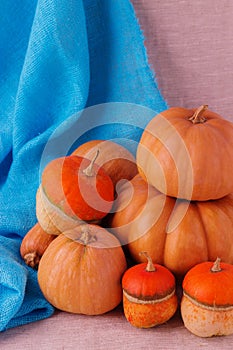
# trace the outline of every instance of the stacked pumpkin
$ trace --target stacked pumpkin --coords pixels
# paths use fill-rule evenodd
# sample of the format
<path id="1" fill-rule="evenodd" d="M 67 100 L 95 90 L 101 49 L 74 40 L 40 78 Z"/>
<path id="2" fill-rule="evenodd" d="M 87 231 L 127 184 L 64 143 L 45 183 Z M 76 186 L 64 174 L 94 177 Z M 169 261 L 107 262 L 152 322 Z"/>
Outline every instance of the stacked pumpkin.
<path id="1" fill-rule="evenodd" d="M 231 177 L 233 173 L 233 124 L 213 112 L 208 110 L 206 106 L 202 106 L 196 110 L 190 110 L 183 108 L 171 108 L 154 117 L 145 128 L 138 146 L 136 158 L 139 172 L 130 182 L 118 186 L 118 197 L 114 204 L 114 214 L 111 219 L 112 230 L 122 243 L 126 245 L 129 252 L 136 262 L 144 261 L 143 256 L 139 255 L 139 251 L 147 251 L 153 261 L 166 266 L 177 276 L 183 276 L 190 268 L 199 263 L 207 260 L 214 261 L 218 256 L 224 262 L 233 264 L 233 181 Z"/>
<path id="2" fill-rule="evenodd" d="M 185 325 L 191 332 L 199 336 L 206 337 L 217 335 L 232 334 L 233 306 L 232 290 L 233 258 L 233 181 L 231 177 L 233 170 L 233 124 L 223 119 L 217 114 L 207 110 L 207 106 L 202 106 L 196 110 L 189 110 L 182 108 L 172 108 L 156 116 L 147 126 L 142 135 L 137 152 L 137 162 L 139 173 L 129 182 L 121 185 L 118 190 L 118 197 L 114 205 L 114 214 L 111 220 L 113 231 L 122 243 L 126 244 L 128 251 L 135 261 L 140 263 L 144 257 L 139 252 L 143 250 L 147 251 L 154 262 L 164 265 L 178 277 L 184 278 L 183 283 L 183 295 L 181 301 L 181 315 Z M 135 322 L 128 308 L 129 299 L 125 301 L 126 317 L 131 316 L 131 323 Z M 222 288 L 228 291 L 224 295 Z"/>

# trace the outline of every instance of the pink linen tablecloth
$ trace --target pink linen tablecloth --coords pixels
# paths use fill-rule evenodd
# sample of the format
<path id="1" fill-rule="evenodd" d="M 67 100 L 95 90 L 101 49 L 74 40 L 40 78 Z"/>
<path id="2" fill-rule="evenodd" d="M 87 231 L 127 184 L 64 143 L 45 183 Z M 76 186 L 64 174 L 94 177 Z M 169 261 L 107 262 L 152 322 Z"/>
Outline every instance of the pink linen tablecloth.
<path id="1" fill-rule="evenodd" d="M 229 0 L 195 0 L 132 0 L 146 39 L 145 43 L 148 49 L 149 61 L 152 67 L 156 72 L 156 78 L 162 93 L 170 106 L 178 105 L 191 108 L 208 103 L 210 108 L 232 121 L 231 109 L 233 105 L 233 2 Z M 0 350 L 31 350 L 39 348 L 43 350 L 52 349 L 58 350 L 63 349 L 135 349 L 155 349 L 159 350 L 174 349 L 232 349 L 233 343 L 233 336 L 204 339 L 196 337 L 186 330 L 178 313 L 169 321 L 165 324 L 148 330 L 136 329 L 127 322 L 123 314 L 121 306 L 105 315 L 97 316 L 74 315 L 57 311 L 51 318 L 9 330 L 0 335 Z"/>
<path id="2" fill-rule="evenodd" d="M 167 323 L 160 326 L 148 329 L 137 329 L 130 325 L 126 320 L 120 306 L 117 309 L 107 314 L 99 316 L 92 316 L 76 315 L 60 312 L 56 312 L 51 318 L 9 330 L 0 336 L 0 350 L 32 350 L 36 349 L 45 350 L 107 350 L 156 350 L 177 349 L 181 350 L 186 349 L 192 350 L 203 349 L 217 350 L 222 349 L 232 349 L 233 340 L 233 336 L 208 338 L 201 338 L 197 337 L 184 328 L 178 313 L 171 319 Z"/>
<path id="3" fill-rule="evenodd" d="M 58 311 L 51 317 L 47 319 L 16 328 L 11 329 L 0 335 L 0 350 L 32 350 L 36 349 L 45 350 L 107 350 L 166 350 L 177 349 L 181 350 L 185 349 L 194 350 L 200 349 L 217 350 L 221 349 L 223 350 L 232 349 L 233 341 L 233 336 L 206 338 L 200 338 L 190 333 L 184 326 L 178 313 L 166 323 L 160 326 L 148 329 L 138 329 L 130 325 L 125 318 L 121 306 L 115 310 L 100 316 L 92 316 L 76 315 L 65 313 Z"/>
<path id="4" fill-rule="evenodd" d="M 92 316 L 76 315 L 60 312 L 56 312 L 51 318 L 9 330 L 0 336 L 0 350 L 32 350 L 36 349 L 45 350 L 136 350 L 170 350 L 175 349 L 180 350 L 187 349 L 192 350 L 196 349 L 225 350 L 232 349 L 233 340 L 233 336 L 206 338 L 200 338 L 192 334 L 183 327 L 179 314 L 177 314 L 165 324 L 149 329 L 137 329 L 130 325 L 126 320 L 120 306 L 117 309 L 107 314 L 99 316 Z"/>

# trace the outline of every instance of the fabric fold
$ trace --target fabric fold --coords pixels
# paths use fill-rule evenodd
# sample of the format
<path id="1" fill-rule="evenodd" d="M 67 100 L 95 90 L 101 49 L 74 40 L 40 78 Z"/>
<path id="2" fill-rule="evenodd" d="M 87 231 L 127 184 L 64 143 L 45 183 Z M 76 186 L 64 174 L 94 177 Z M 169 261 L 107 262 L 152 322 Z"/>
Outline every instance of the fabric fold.
<path id="1" fill-rule="evenodd" d="M 12 238 L 4 237 L 0 237 L 0 302 L 1 306 L 0 319 L 0 330 L 3 331 L 8 328 L 18 326 L 47 317 L 52 315 L 54 311 L 53 307 L 47 303 L 40 291 L 37 280 L 37 272 L 23 264 L 19 253 L 19 249 L 21 240 L 12 235 Z"/>
<path id="2" fill-rule="evenodd" d="M 41 166 L 63 152 L 62 138 L 70 139 L 66 126 L 71 117 L 75 124 L 77 136 L 86 122 L 87 128 L 84 136 L 79 142 L 93 138 L 116 138 L 125 137 L 137 140 L 140 135 L 140 125 L 144 125 L 153 114 L 165 109 L 167 105 L 159 91 L 154 76 L 149 67 L 141 31 L 131 3 L 127 0 L 44 0 L 0 1 L 0 25 L 2 29 L 0 33 L 0 217 L 0 331 L 51 316 L 54 310 L 41 294 L 37 281 L 37 273 L 25 265 L 19 254 L 20 243 L 26 233 L 36 222 L 35 206 L 36 192 L 40 182 Z M 140 113 L 131 115 L 128 119 L 131 123 L 118 123 L 118 113 L 90 113 L 85 113 L 86 107 L 98 106 L 107 103 L 116 103 L 143 106 L 153 112 L 146 115 Z M 47 147 L 58 133 L 58 143 L 53 147 Z M 89 121 L 87 116 L 95 127 L 88 129 Z M 45 156 L 45 149 L 50 150 Z"/>

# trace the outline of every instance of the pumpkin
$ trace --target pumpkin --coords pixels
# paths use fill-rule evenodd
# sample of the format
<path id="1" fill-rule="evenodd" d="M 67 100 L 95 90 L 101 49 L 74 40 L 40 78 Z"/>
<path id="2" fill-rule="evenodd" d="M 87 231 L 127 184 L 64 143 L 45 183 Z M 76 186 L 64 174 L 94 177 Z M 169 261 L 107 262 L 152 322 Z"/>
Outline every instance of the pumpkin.
<path id="1" fill-rule="evenodd" d="M 58 234 L 67 229 L 75 227 L 79 224 L 86 222 L 98 223 L 111 209 L 114 198 L 114 187 L 111 179 L 107 173 L 99 166 L 95 162 L 98 152 L 92 161 L 78 156 L 73 155 L 59 158 L 52 160 L 45 168 L 43 172 L 40 186 L 37 192 L 36 209 L 37 218 L 40 224 L 45 231 L 51 234 Z"/>
<path id="2" fill-rule="evenodd" d="M 229 175 L 233 173 L 233 124 L 229 121 L 225 120 L 216 113 L 207 109 L 207 105 L 204 105 L 195 110 L 178 107 L 172 107 L 159 114 L 150 121 L 143 132 L 138 145 L 136 159 L 141 176 L 160 191 L 167 195 L 179 198 L 198 201 L 216 199 L 223 197 L 233 192 L 233 182 Z"/>
<path id="3" fill-rule="evenodd" d="M 163 323 L 169 320 L 176 312 L 178 303 L 176 294 L 175 293 L 175 279 L 172 273 L 163 266 L 157 264 L 153 264 L 151 258 L 146 252 L 142 252 L 147 258 L 148 262 L 135 265 L 127 270 L 124 274 L 122 279 L 123 297 L 123 306 L 125 317 L 133 326 L 141 328 L 149 328 Z"/>
<path id="4" fill-rule="evenodd" d="M 97 164 L 101 166 L 111 178 L 115 187 L 118 181 L 124 179 L 129 180 L 133 178 L 138 172 L 135 158 L 126 148 L 112 141 L 108 140 L 92 140 L 84 143 L 74 150 L 72 154 L 80 156 L 92 160 L 98 149 L 100 153 L 97 160 Z"/>
<path id="5" fill-rule="evenodd" d="M 38 266 L 41 257 L 49 245 L 57 236 L 55 235 L 51 235 L 44 231 L 38 222 L 26 233 L 26 234 L 23 239 L 20 246 L 20 252 L 21 256 L 24 260 L 25 263 L 29 266 L 36 269 Z"/>
<path id="6" fill-rule="evenodd" d="M 142 251 L 147 251 L 153 261 L 166 266 L 170 270 L 177 276 L 183 276 L 193 266 L 204 261 L 214 260 L 217 255 L 225 262 L 233 264 L 233 194 L 217 200 L 209 201 L 201 201 L 191 202 L 184 200 L 177 200 L 174 198 L 166 196 L 150 185 L 146 183 L 142 177 L 138 174 L 130 181 L 119 186 L 118 191 L 118 196 L 115 201 L 112 211 L 113 213 L 108 223 L 111 228 L 111 232 L 127 247 L 128 252 L 135 262 L 143 262 L 144 258 L 138 254 Z"/>
<path id="7" fill-rule="evenodd" d="M 122 294 L 121 279 L 123 274 L 127 267 L 125 256 L 118 240 L 105 229 L 97 225 L 89 224 L 84 224 L 62 233 L 52 242 L 46 250 L 41 259 L 38 270 L 38 281 L 42 292 L 47 300 L 55 307 L 61 310 L 73 313 L 93 315 L 106 313 L 116 307 L 122 300 Z"/>
<path id="8" fill-rule="evenodd" d="M 194 334 L 201 337 L 208 337 L 222 335 L 228 335 L 233 333 L 233 265 L 221 262 L 218 257 L 214 263 L 210 261 L 198 264 L 188 271 L 183 281 L 183 295 L 181 301 L 181 314 L 185 327 Z"/>

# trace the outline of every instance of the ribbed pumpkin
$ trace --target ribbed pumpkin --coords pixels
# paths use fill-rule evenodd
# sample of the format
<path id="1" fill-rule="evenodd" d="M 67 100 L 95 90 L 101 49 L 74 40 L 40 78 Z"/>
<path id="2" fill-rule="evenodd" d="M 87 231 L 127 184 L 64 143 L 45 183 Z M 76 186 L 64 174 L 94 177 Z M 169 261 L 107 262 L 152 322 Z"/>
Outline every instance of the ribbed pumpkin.
<path id="1" fill-rule="evenodd" d="M 127 266 L 125 256 L 118 240 L 103 228 L 97 225 L 84 224 L 60 234 L 49 246 L 46 250 L 41 259 L 38 270 L 38 281 L 43 294 L 48 301 L 57 308 L 66 312 L 94 315 L 101 314 L 111 310 L 117 306 L 122 300 L 122 295 L 121 278 Z"/>
<path id="2" fill-rule="evenodd" d="M 96 161 L 98 165 L 99 165 L 103 168 L 113 181 L 114 186 L 116 186 L 117 182 L 122 179 L 131 180 L 138 172 L 136 161 L 133 155 L 124 147 L 112 141 L 108 140 L 92 140 L 82 144 L 74 150 L 72 154 L 76 155 L 92 160 L 95 155 L 98 149 L 100 153 Z"/>
<path id="3" fill-rule="evenodd" d="M 214 263 L 209 261 L 194 266 L 186 275 L 183 281 L 183 296 L 181 302 L 181 314 L 185 327 L 197 336 L 204 337 L 233 334 L 233 265 L 221 262 L 218 257 Z"/>
<path id="4" fill-rule="evenodd" d="M 140 173 L 148 182 L 167 195 L 188 200 L 207 200 L 220 198 L 233 192 L 233 182 L 229 175 L 233 173 L 233 123 L 224 119 L 212 111 L 208 110 L 206 104 L 196 110 L 177 107 L 173 107 L 154 117 L 148 124 L 143 133 L 138 146 L 136 158 Z"/>
<path id="5" fill-rule="evenodd" d="M 178 303 L 175 291 L 175 279 L 172 273 L 167 269 L 165 267 L 158 264 L 153 264 L 151 258 L 145 251 L 141 253 L 146 256 L 148 262 L 135 265 L 127 270 L 124 274 L 122 279 L 123 297 L 123 306 L 125 317 L 133 326 L 141 328 L 149 328 L 163 323 L 169 320 L 174 314 L 176 312 Z"/>
<path id="6" fill-rule="evenodd" d="M 65 230 L 76 226 L 84 221 L 98 223 L 111 209 L 114 198 L 114 187 L 111 179 L 107 173 L 99 166 L 95 162 L 97 154 L 92 161 L 75 155 L 58 158 L 50 162 L 45 168 L 42 174 L 41 184 L 37 193 L 36 210 L 37 218 L 40 224 L 45 231 L 52 234 L 58 234 Z"/>
<path id="7" fill-rule="evenodd" d="M 141 262 L 145 260 L 138 255 L 142 251 L 147 251 L 154 262 L 164 265 L 177 275 L 183 276 L 189 269 L 198 263 L 209 260 L 214 260 L 217 255 L 225 262 L 233 264 L 233 194 L 229 195 L 221 199 L 213 201 L 195 202 L 191 202 L 183 200 L 177 200 L 171 197 L 166 196 L 145 182 L 140 175 L 136 175 L 131 181 L 123 184 L 118 188 L 118 195 L 113 207 L 113 214 L 109 222 L 112 231 L 127 248 L 131 256 L 136 262 Z"/>

